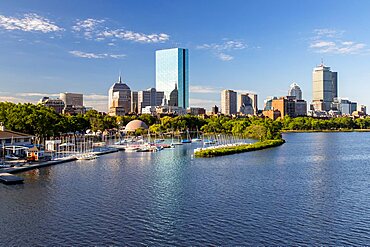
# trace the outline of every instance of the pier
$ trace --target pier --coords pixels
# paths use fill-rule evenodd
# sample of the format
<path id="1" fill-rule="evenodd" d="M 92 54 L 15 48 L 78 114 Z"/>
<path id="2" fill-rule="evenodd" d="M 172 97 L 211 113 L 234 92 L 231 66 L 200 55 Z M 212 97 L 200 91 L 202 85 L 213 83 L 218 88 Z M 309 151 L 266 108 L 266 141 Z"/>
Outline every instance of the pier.
<path id="1" fill-rule="evenodd" d="M 0 173 L 0 182 L 8 185 L 13 184 L 18 184 L 23 183 L 24 179 L 20 177 L 12 175 L 13 174 L 7 173 Z"/>
<path id="2" fill-rule="evenodd" d="M 54 160 L 47 161 L 34 163 L 27 163 L 21 166 L 17 166 L 8 168 L 0 168 L 0 173 L 6 173 L 10 174 L 23 172 L 35 169 L 51 166 L 59 164 L 77 160 L 78 159 L 74 156 L 70 156 L 72 157 L 67 157 Z M 118 149 L 110 149 L 108 150 L 107 150 L 95 152 L 93 153 L 99 156 L 106 154 L 113 153 L 118 151 Z"/>

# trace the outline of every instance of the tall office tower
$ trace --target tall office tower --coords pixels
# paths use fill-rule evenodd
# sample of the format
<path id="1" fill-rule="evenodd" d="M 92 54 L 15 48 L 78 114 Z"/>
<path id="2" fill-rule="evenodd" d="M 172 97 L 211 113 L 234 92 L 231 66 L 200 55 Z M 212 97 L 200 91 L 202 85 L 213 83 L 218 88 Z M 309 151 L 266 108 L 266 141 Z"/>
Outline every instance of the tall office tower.
<path id="1" fill-rule="evenodd" d="M 185 109 L 189 107 L 189 70 L 188 53 L 188 49 L 178 48 L 171 48 L 173 49 L 156 50 L 156 89 L 159 91 L 163 91 L 166 98 L 171 100 L 170 94 L 175 93 L 174 90 L 177 91 L 177 103 L 173 102 L 177 106 Z M 172 95 L 174 99 L 175 95 Z"/>
<path id="2" fill-rule="evenodd" d="M 142 109 L 148 106 L 160 106 L 162 103 L 164 95 L 164 92 L 158 91 L 154 88 L 150 88 L 148 89 L 143 91 L 139 91 L 138 94 L 138 112 L 141 113 L 142 113 Z"/>
<path id="3" fill-rule="evenodd" d="M 131 92 L 130 88 L 126 83 L 122 83 L 121 76 L 119 76 L 119 78 L 118 82 L 114 83 L 109 90 L 108 95 L 109 93 L 109 115 L 114 116 L 121 116 L 126 114 L 130 112 L 131 108 Z"/>
<path id="4" fill-rule="evenodd" d="M 334 98 L 336 98 L 338 93 L 337 84 L 337 72 L 331 72 L 330 67 L 326 67 L 322 64 L 313 69 L 313 100 L 312 104 L 314 108 L 314 110 L 319 111 L 329 111 L 331 108 L 331 104 Z"/>
<path id="5" fill-rule="evenodd" d="M 138 91 L 138 113 L 142 114 L 142 108 L 144 108 L 151 105 L 151 92 L 149 90 L 145 90 L 143 91 Z"/>
<path id="6" fill-rule="evenodd" d="M 252 97 L 250 97 L 248 93 L 243 93 L 238 95 L 238 108 L 237 108 L 240 113 L 248 115 L 254 115 L 255 113 L 255 111 L 253 105 L 253 101 Z"/>
<path id="7" fill-rule="evenodd" d="M 236 114 L 237 110 L 237 92 L 236 92 L 232 90 L 223 90 L 221 93 L 221 113 L 228 115 Z"/>
<path id="8" fill-rule="evenodd" d="M 132 91 L 131 94 L 131 112 L 136 113 L 140 112 L 139 111 L 138 106 L 138 92 Z"/>
<path id="9" fill-rule="evenodd" d="M 295 96 L 297 100 L 302 100 L 302 91 L 298 84 L 294 83 L 293 82 L 290 86 L 290 88 L 288 92 L 288 96 Z"/>

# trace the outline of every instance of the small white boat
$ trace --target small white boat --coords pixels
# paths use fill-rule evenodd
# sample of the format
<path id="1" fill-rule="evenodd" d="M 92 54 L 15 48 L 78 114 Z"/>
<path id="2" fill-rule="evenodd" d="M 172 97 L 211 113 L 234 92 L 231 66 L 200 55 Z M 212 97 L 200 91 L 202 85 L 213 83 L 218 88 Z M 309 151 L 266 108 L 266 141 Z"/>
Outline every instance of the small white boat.
<path id="1" fill-rule="evenodd" d="M 137 152 L 138 149 L 139 151 L 139 146 L 128 146 L 125 148 L 125 152 Z"/>
<path id="2" fill-rule="evenodd" d="M 6 159 L 17 160 L 19 159 L 19 157 L 12 155 L 6 155 L 5 157 Z"/>
<path id="3" fill-rule="evenodd" d="M 184 144 L 180 142 L 173 142 L 172 141 L 171 146 L 182 145 Z"/>
<path id="4" fill-rule="evenodd" d="M 99 157 L 95 154 L 91 153 L 84 153 L 86 154 L 82 154 L 75 157 L 79 160 L 92 160 L 97 158 Z"/>
<path id="5" fill-rule="evenodd" d="M 201 142 L 203 140 L 200 138 L 195 138 L 190 141 L 194 142 Z"/>

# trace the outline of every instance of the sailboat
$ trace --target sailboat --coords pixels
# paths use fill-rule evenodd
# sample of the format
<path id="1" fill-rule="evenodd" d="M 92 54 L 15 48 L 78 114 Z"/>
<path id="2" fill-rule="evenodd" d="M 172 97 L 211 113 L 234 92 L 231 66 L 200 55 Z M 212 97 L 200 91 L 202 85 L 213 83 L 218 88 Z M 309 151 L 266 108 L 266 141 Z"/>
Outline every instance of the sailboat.
<path id="1" fill-rule="evenodd" d="M 178 135 L 178 141 L 176 142 L 174 142 L 173 136 L 174 138 L 174 134 L 173 132 L 172 139 L 171 146 L 180 145 L 184 145 L 182 144 L 184 143 L 180 142 L 179 137 Z"/>
<path id="2" fill-rule="evenodd" d="M 189 130 L 187 130 L 187 139 L 183 139 L 182 138 L 181 143 L 191 143 L 192 142 L 189 134 Z"/>
<path id="3" fill-rule="evenodd" d="M 197 129 L 197 137 L 192 139 L 191 141 L 194 142 L 199 142 L 203 140 L 200 138 L 199 137 L 198 127 Z"/>

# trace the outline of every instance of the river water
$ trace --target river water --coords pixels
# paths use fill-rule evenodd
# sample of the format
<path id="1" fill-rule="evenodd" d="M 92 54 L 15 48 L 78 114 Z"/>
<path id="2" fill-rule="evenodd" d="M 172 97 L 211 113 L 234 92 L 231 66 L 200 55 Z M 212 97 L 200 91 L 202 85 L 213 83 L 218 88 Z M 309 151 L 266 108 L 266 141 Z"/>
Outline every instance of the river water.
<path id="1" fill-rule="evenodd" d="M 76 161 L 21 174 L 25 179 L 24 185 L 7 186 L 0 184 L 0 246 L 32 246 L 41 245 L 76 246 L 81 245 L 110 246 L 192 246 L 219 245 L 223 246 L 250 245 L 370 245 L 370 133 L 301 133 L 297 134 L 285 134 L 286 144 L 272 149 L 214 158 L 192 158 L 194 143 L 156 153 L 130 153 L 120 152 L 103 156 L 93 161 Z"/>

